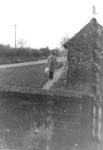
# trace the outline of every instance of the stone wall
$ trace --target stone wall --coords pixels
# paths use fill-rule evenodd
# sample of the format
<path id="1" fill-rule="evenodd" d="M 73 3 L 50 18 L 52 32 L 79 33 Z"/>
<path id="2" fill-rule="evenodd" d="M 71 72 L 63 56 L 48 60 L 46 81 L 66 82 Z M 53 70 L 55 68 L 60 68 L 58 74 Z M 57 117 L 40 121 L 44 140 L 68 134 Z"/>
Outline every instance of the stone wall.
<path id="1" fill-rule="evenodd" d="M 23 88 L 9 87 L 2 87 L 0 90 L 0 147 L 2 149 L 6 147 L 14 149 L 19 149 L 32 150 L 37 149 L 41 150 L 45 149 L 60 150 L 66 150 L 72 148 L 74 144 L 78 144 L 90 141 L 91 139 L 92 120 L 91 115 L 92 117 L 92 110 L 93 96 L 73 91 L 71 92 L 57 91 L 51 90 L 53 91 L 40 90 Z"/>

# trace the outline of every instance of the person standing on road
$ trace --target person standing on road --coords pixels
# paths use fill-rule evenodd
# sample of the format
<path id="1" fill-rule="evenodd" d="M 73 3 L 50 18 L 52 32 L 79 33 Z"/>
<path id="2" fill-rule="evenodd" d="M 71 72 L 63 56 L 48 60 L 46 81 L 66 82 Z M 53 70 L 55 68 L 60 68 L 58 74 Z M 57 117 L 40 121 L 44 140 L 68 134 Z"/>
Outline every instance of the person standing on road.
<path id="1" fill-rule="evenodd" d="M 53 79 L 54 72 L 57 66 L 57 61 L 56 57 L 53 52 L 52 50 L 51 53 L 49 57 L 48 58 L 47 66 L 49 69 L 49 79 Z"/>

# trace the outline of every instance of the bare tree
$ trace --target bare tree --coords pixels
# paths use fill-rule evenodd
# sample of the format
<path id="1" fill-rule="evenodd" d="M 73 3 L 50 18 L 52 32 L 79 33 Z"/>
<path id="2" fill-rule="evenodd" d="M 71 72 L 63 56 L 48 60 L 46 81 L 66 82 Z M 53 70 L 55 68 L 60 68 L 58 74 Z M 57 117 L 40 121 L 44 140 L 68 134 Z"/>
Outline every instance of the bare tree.
<path id="1" fill-rule="evenodd" d="M 26 40 L 25 40 L 21 38 L 22 39 L 19 39 L 17 43 L 18 47 L 23 48 L 25 48 L 27 43 Z"/>
<path id="2" fill-rule="evenodd" d="M 69 36 L 67 35 L 62 38 L 60 44 L 62 49 L 63 47 L 64 49 L 63 44 L 65 43 L 69 40 Z"/>

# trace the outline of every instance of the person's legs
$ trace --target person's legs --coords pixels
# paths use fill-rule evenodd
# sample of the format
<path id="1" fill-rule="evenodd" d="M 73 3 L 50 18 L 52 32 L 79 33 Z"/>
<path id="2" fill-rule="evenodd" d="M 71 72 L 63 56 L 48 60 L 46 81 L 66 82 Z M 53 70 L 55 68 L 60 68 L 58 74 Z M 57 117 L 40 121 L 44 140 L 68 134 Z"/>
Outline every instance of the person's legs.
<path id="1" fill-rule="evenodd" d="M 49 79 L 53 79 L 53 71 L 50 71 L 49 75 Z"/>

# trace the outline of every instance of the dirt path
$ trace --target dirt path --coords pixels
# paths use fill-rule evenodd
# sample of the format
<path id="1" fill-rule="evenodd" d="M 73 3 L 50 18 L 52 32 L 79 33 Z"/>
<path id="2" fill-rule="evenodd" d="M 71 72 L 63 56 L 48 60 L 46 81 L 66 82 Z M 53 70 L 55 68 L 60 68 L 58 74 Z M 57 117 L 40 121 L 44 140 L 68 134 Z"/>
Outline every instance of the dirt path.
<path id="1" fill-rule="evenodd" d="M 6 68 L 17 67 L 23 66 L 32 65 L 40 64 L 47 63 L 47 62 L 46 58 L 45 60 L 41 60 L 29 62 L 18 63 L 10 64 L 6 64 L 0 65 L 0 69 Z M 64 57 L 58 57 L 57 60 L 59 62 L 61 62 L 65 61 L 66 58 Z"/>
<path id="2" fill-rule="evenodd" d="M 54 74 L 54 79 L 52 80 L 47 80 L 49 81 L 45 83 L 43 87 L 43 89 L 47 89 L 48 90 L 52 87 L 50 86 L 54 86 L 52 85 L 59 80 L 63 72 L 64 68 L 64 65 L 63 67 L 57 70 L 56 71 Z"/>

